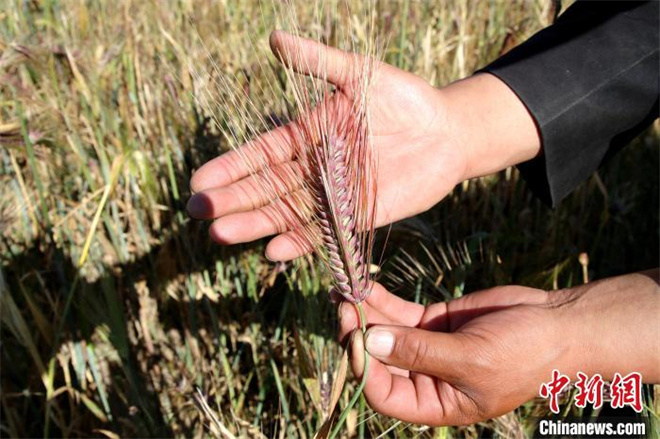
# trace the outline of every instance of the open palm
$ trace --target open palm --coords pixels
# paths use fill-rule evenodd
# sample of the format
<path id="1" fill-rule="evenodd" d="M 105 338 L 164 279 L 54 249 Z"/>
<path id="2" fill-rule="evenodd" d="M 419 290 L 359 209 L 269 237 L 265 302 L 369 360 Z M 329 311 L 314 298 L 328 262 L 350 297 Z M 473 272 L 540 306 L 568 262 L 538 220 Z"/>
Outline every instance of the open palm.
<path id="1" fill-rule="evenodd" d="M 438 91 L 421 78 L 386 64 L 378 64 L 374 82 L 369 90 L 371 94 L 369 111 L 371 120 L 372 144 L 378 160 L 376 223 L 381 226 L 425 211 L 439 201 L 459 182 L 465 167 L 465 158 L 460 149 L 451 146 L 451 139 L 443 135 L 446 117 L 442 100 Z M 268 210 L 273 208 L 239 155 L 233 151 L 209 161 L 194 174 L 191 180 L 191 190 L 196 193 L 189 202 L 188 209 L 191 216 L 201 219 L 215 219 L 210 228 L 211 237 L 220 243 L 232 244 L 250 241 L 274 234 L 281 234 L 269 243 L 265 253 L 273 260 L 289 260 L 301 255 L 304 250 L 289 236 L 296 231 L 283 233 L 283 226 L 275 222 Z M 296 71 L 325 78 L 338 88 L 333 99 L 345 100 L 348 106 L 354 100 L 353 88 L 356 78 L 344 72 L 356 72 L 362 57 L 281 32 L 271 34 L 271 48 L 280 60 L 296 59 L 290 65 Z M 270 166 L 283 166 L 294 173 L 296 164 L 280 147 L 290 141 L 292 126 L 283 126 L 266 133 L 241 148 L 250 153 L 265 155 L 265 150 L 270 152 Z M 286 54 L 299 50 L 302 56 L 293 57 Z M 295 191 L 297 187 L 284 185 L 288 191 Z M 321 66 L 314 71 L 307 66 Z"/>

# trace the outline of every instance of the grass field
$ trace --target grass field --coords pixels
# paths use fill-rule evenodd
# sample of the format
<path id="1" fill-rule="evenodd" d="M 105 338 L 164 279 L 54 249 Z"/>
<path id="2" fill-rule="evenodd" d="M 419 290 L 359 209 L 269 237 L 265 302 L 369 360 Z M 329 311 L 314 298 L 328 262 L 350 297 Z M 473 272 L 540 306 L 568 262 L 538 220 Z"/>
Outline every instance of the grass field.
<path id="1" fill-rule="evenodd" d="M 225 437 L 312 437 L 324 415 L 333 372 L 341 351 L 335 340 L 336 313 L 326 296 L 328 280 L 308 258 L 285 264 L 269 263 L 263 256 L 263 242 L 226 248 L 210 243 L 205 224 L 190 220 L 185 213 L 189 177 L 198 166 L 227 148 L 193 95 L 211 84 L 196 81 L 186 62 L 210 69 L 201 40 L 224 72 L 249 77 L 247 85 L 282 76 L 273 58 L 263 59 L 269 33 L 277 24 L 268 1 L 144 1 L 6 0 L 0 14 L 0 184 L 1 404 L 0 435 L 10 437 L 199 437 L 213 434 Z M 551 289 L 599 278 L 658 266 L 659 156 L 657 123 L 552 211 L 534 198 L 514 169 L 463 184 L 431 211 L 393 226 L 379 280 L 403 297 L 422 302 L 450 299 L 483 287 L 513 283 Z M 502 0 L 423 2 L 403 0 L 378 2 L 378 31 L 389 40 L 384 60 L 416 73 L 439 86 L 469 74 L 553 20 L 553 11 L 544 0 L 512 2 Z M 533 417 L 547 413 L 546 402 L 530 402 L 514 412 L 482 424 L 458 428 L 430 428 L 408 425 L 375 414 L 362 402 L 349 419 L 346 437 L 523 437 L 533 431 Z M 361 17 L 332 17 L 320 24 L 308 2 L 295 1 L 302 31 L 313 33 L 319 25 L 329 36 L 342 24 L 359 32 Z M 247 86 L 265 115 L 289 116 L 281 94 Z M 656 420 L 660 401 L 650 386 L 646 395 L 646 414 Z M 197 404 L 195 395 L 203 395 L 216 422 Z M 217 109 L 231 119 L 232 108 Z"/>

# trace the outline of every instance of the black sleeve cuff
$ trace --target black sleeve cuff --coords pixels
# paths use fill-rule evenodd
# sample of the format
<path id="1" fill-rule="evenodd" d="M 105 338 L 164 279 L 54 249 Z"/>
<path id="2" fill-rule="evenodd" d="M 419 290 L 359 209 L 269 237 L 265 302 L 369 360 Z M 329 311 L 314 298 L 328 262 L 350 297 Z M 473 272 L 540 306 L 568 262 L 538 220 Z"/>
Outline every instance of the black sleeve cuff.
<path id="1" fill-rule="evenodd" d="M 659 49 L 658 44 L 660 10 L 658 2 L 610 1 L 579 1 L 562 14 L 555 24 L 541 31 L 524 43 L 480 71 L 496 75 L 517 94 L 535 119 L 541 135 L 542 155 L 518 166 L 533 191 L 547 204 L 554 206 L 592 173 L 608 158 L 636 136 L 658 116 Z"/>

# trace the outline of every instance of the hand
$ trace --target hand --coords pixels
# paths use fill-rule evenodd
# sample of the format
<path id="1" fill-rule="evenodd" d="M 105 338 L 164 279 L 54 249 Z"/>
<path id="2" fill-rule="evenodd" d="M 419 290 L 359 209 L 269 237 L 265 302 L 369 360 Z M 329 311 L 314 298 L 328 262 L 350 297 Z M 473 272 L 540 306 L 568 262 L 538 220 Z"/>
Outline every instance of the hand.
<path id="1" fill-rule="evenodd" d="M 436 89 L 419 77 L 383 63 L 378 63 L 374 82 L 369 89 L 372 143 L 378 162 L 377 178 L 376 225 L 381 226 L 425 211 L 441 200 L 455 185 L 466 179 L 488 174 L 534 157 L 540 150 L 540 142 L 534 121 L 516 95 L 500 80 L 488 74 L 482 74 Z M 190 215 L 199 219 L 215 219 L 210 228 L 210 236 L 221 244 L 236 244 L 275 234 L 281 234 L 268 243 L 265 255 L 272 260 L 289 260 L 301 255 L 305 251 L 291 235 L 294 231 L 286 233 L 269 212 L 268 199 L 237 153 L 231 151 L 205 164 L 191 178 L 191 189 L 195 194 L 187 204 Z M 291 60 L 293 70 L 326 79 L 338 88 L 333 99 L 352 103 L 356 78 L 351 75 L 363 62 L 361 57 L 281 32 L 273 32 L 270 42 L 273 51 L 280 60 Z M 294 122 L 270 131 L 242 146 L 244 152 L 264 157 L 270 155 L 270 165 L 295 169 L 296 164 L 283 146 L 291 145 L 291 134 L 298 122 Z M 299 188 L 283 182 L 290 192 Z"/>
<path id="2" fill-rule="evenodd" d="M 554 368 L 574 379 L 579 370 L 590 376 L 599 373 L 607 381 L 617 372 L 625 375 L 633 371 L 641 373 L 645 383 L 660 382 L 660 323 L 657 319 L 660 309 L 660 290 L 657 270 L 644 274 L 633 274 L 590 283 L 576 288 L 550 292 L 519 286 L 506 286 L 473 293 L 448 303 L 438 303 L 426 307 L 400 299 L 375 283 L 371 296 L 363 304 L 370 327 L 363 339 L 358 332 L 353 338 L 351 363 L 356 376 L 361 377 L 364 367 L 363 344 L 371 356 L 364 394 L 372 408 L 379 412 L 405 421 L 430 425 L 466 425 L 507 413 L 537 395 L 541 383 L 549 381 Z M 340 338 L 345 339 L 356 327 L 356 313 L 348 302 L 340 305 Z"/>
<path id="3" fill-rule="evenodd" d="M 378 412 L 409 422 L 430 425 L 467 425 L 507 413 L 535 396 L 541 382 L 547 381 L 553 368 L 560 367 L 561 358 L 566 349 L 562 345 L 560 328 L 555 325 L 548 306 L 548 293 L 531 288 L 510 286 L 473 293 L 448 303 L 438 303 L 427 307 L 406 301 L 389 293 L 376 283 L 372 293 L 364 304 L 367 321 L 372 325 L 365 337 L 367 349 L 371 357 L 364 394 L 371 407 Z M 351 304 L 345 301 L 340 308 L 341 321 L 340 337 L 345 338 L 356 327 L 356 314 Z M 353 338 L 351 361 L 355 375 L 361 377 L 364 366 L 362 337 L 357 334 Z"/>
<path id="4" fill-rule="evenodd" d="M 465 166 L 465 159 L 462 149 L 453 144 L 445 135 L 446 115 L 439 91 L 417 76 L 385 64 L 379 64 L 375 82 L 371 88 L 372 98 L 369 110 L 372 121 L 373 146 L 378 158 L 377 226 L 383 225 L 427 210 L 445 196 L 461 179 Z M 220 243 L 231 244 L 249 241 L 282 232 L 265 211 L 266 201 L 237 154 L 230 152 L 207 163 L 195 173 L 191 180 L 191 188 L 196 194 L 189 200 L 188 209 L 191 216 L 202 219 L 216 219 L 209 230 L 212 238 Z M 293 58 L 290 52 L 302 49 L 304 63 L 299 60 L 292 67 L 296 70 L 322 77 L 322 69 L 310 70 L 301 66 L 318 66 L 319 51 L 324 51 L 326 78 L 338 88 L 333 98 L 352 102 L 354 77 L 343 72 L 355 72 L 362 61 L 360 56 L 351 54 L 307 40 L 298 39 L 282 32 L 274 32 L 271 36 L 271 46 L 274 53 L 282 60 Z M 267 257 L 274 260 L 288 260 L 300 255 L 301 251 L 285 234 L 272 240 L 266 250 Z M 290 126 L 273 130 L 243 148 L 272 149 L 275 142 L 286 144 Z M 274 164 L 291 166 L 286 156 L 277 159 Z"/>

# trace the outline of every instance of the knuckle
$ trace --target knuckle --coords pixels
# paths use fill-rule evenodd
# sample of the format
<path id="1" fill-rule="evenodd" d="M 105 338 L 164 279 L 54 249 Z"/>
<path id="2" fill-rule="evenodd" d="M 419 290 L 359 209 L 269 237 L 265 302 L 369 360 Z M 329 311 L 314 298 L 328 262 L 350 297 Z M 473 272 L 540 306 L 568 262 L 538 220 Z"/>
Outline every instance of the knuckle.
<path id="1" fill-rule="evenodd" d="M 429 345 L 425 339 L 414 333 L 410 334 L 407 334 L 400 338 L 395 349 L 395 353 L 398 353 L 399 358 L 408 368 L 413 370 L 424 366 L 429 361 Z"/>

